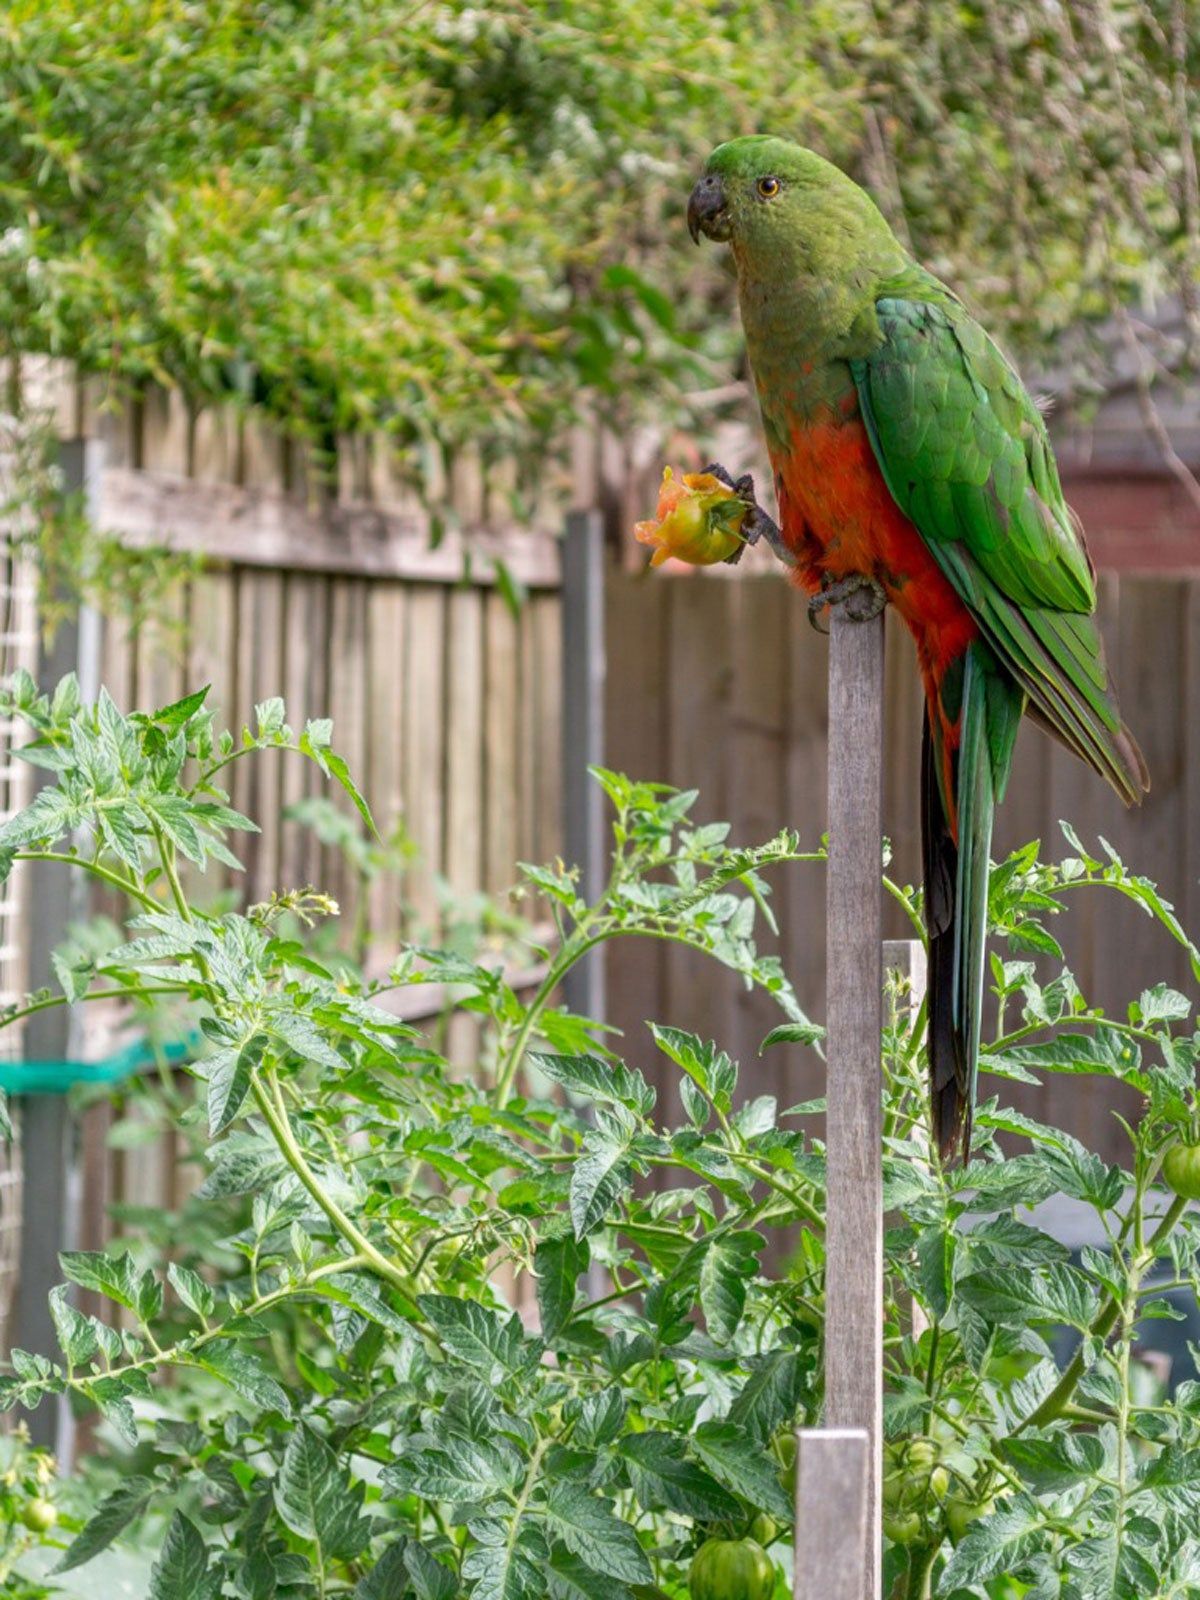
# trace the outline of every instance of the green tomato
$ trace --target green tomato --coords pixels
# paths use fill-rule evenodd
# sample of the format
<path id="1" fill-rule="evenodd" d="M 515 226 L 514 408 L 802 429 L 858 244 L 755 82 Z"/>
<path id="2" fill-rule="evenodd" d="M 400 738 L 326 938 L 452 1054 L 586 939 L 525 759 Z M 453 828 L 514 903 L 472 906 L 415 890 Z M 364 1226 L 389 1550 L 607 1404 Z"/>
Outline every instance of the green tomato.
<path id="1" fill-rule="evenodd" d="M 1168 1187 L 1179 1197 L 1200 1201 L 1200 1146 L 1177 1144 L 1168 1149 L 1162 1168 L 1162 1176 Z"/>
<path id="2" fill-rule="evenodd" d="M 949 1474 L 940 1463 L 939 1447 L 934 1440 L 924 1436 L 891 1444 L 885 1449 L 882 1499 L 883 1509 L 903 1513 L 921 1510 L 930 1499 L 942 1500 L 950 1486 Z"/>
<path id="3" fill-rule="evenodd" d="M 41 1496 L 36 1496 L 26 1501 L 21 1511 L 20 1518 L 24 1526 L 32 1532 L 47 1532 L 55 1526 L 58 1520 L 58 1511 L 53 1502 Z"/>
<path id="4" fill-rule="evenodd" d="M 765 1513 L 759 1513 L 754 1519 L 749 1530 L 748 1537 L 765 1548 L 774 1542 L 783 1530 L 781 1525 Z"/>
<path id="5" fill-rule="evenodd" d="M 689 1589 L 691 1600 L 770 1600 L 774 1593 L 776 1577 L 775 1568 L 761 1545 L 751 1539 L 734 1541 L 711 1539 L 701 1546 L 692 1561 L 689 1573 Z"/>
<path id="6" fill-rule="evenodd" d="M 952 1495 L 945 1502 L 946 1521 L 949 1532 L 955 1544 L 959 1543 L 973 1522 L 989 1514 L 994 1509 L 995 1501 L 991 1498 L 984 1502 L 975 1502 L 958 1495 Z"/>
<path id="7" fill-rule="evenodd" d="M 916 1543 L 922 1537 L 923 1525 L 921 1516 L 916 1512 L 887 1514 L 886 1510 L 883 1517 L 883 1530 L 886 1536 L 895 1545 L 910 1545 Z"/>

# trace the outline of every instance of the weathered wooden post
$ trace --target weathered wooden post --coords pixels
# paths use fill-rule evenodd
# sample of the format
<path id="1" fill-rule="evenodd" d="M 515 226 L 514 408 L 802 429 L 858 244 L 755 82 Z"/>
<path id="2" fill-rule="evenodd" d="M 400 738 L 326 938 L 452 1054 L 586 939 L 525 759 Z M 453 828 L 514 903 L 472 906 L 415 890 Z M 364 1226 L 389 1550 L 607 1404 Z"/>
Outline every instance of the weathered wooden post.
<path id="1" fill-rule="evenodd" d="M 580 891 L 591 900 L 599 894 L 606 877 L 606 844 L 603 794 L 586 769 L 604 761 L 604 701 L 606 664 L 604 622 L 604 532 L 601 514 L 594 509 L 574 511 L 567 516 L 562 555 L 562 706 L 563 840 L 565 861 L 580 867 Z M 563 987 L 567 1005 L 577 1014 L 601 1019 L 605 1006 L 604 951 L 594 950 L 566 974 Z M 600 1265 L 593 1261 L 588 1270 L 589 1294 L 596 1299 L 612 1287 Z"/>
<path id="2" fill-rule="evenodd" d="M 810 1600 L 834 1594 L 829 1561 L 814 1565 L 807 1552 L 820 1522 L 841 1520 L 841 1557 L 857 1575 L 836 1594 L 879 1600 L 881 1583 L 882 1357 L 883 1230 L 881 1149 L 882 907 L 881 870 L 884 616 L 856 622 L 835 607 L 831 623 L 829 710 L 827 936 L 827 1119 L 825 1428 L 802 1436 L 800 1450 L 819 1465 L 797 1473 L 797 1558 L 795 1594 Z M 833 1488 L 856 1471 L 863 1477 L 862 1518 L 844 1518 Z"/>
<path id="3" fill-rule="evenodd" d="M 864 1579 L 863 1556 L 868 1547 L 867 1532 L 871 1441 L 866 1430 L 827 1428 L 800 1431 L 797 1438 L 796 1479 L 797 1513 L 794 1544 L 795 1594 L 830 1600 L 862 1600 Z"/>
<path id="4" fill-rule="evenodd" d="M 604 882 L 606 848 L 603 793 L 588 775 L 587 767 L 604 762 L 604 681 L 605 677 L 603 523 L 597 510 L 571 512 L 567 517 L 562 557 L 562 713 L 564 857 L 580 869 L 582 894 L 590 898 L 598 895 Z M 604 1014 L 604 952 L 596 951 L 568 973 L 564 985 L 569 1006 L 578 1013 L 597 1018 Z"/>
<path id="5" fill-rule="evenodd" d="M 48 1301 L 49 1293 L 62 1279 L 57 1256 L 72 1244 L 71 1176 L 74 1159 L 74 1129 L 66 1096 L 59 1094 L 24 1095 L 19 1113 L 24 1173 L 20 1252 L 12 1344 L 53 1358 L 59 1352 Z M 86 880 L 63 865 L 41 865 L 29 899 L 27 982 L 32 990 L 57 986 L 50 956 L 74 922 L 86 915 Z M 69 671 L 77 672 L 85 701 L 94 699 L 98 691 L 100 640 L 98 614 L 82 606 L 77 616 L 60 624 L 51 646 L 40 648 L 37 677 L 44 688 L 50 688 Z M 41 1012 L 27 1020 L 23 1041 L 26 1060 L 79 1060 L 84 1054 L 79 1007 L 60 1007 Z M 64 490 L 93 500 L 103 449 L 97 440 L 76 439 L 59 446 Z M 73 1431 L 67 1402 L 62 1396 L 56 1405 L 45 1404 L 27 1419 L 34 1443 L 54 1449 L 62 1462 L 70 1464 Z"/>

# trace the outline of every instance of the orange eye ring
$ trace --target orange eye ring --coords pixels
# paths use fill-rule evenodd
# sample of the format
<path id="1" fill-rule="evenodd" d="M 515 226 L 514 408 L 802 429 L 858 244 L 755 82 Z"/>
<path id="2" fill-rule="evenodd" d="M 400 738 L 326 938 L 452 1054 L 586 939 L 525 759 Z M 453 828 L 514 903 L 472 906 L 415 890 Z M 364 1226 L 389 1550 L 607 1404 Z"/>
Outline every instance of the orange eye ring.
<path id="1" fill-rule="evenodd" d="M 769 199 L 777 195 L 782 187 L 780 180 L 773 176 L 764 176 L 758 180 L 757 191 L 762 198 Z"/>

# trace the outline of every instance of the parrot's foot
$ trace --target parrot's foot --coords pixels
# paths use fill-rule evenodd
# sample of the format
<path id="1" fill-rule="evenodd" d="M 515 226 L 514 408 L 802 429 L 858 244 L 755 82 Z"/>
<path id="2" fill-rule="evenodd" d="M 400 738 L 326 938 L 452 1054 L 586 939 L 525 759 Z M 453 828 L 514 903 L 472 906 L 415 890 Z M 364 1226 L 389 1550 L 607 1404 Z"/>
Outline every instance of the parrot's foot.
<path id="1" fill-rule="evenodd" d="M 795 557 L 785 544 L 779 527 L 757 502 L 752 475 L 747 473 L 735 480 L 721 465 L 714 463 L 705 467 L 702 471 L 715 477 L 746 503 L 749 508 L 739 530 L 745 544 L 754 544 L 764 538 L 776 556 L 787 565 L 795 566 Z M 740 560 L 744 545 L 740 545 L 726 560 L 726 564 L 735 564 Z"/>
<path id="2" fill-rule="evenodd" d="M 851 575 L 840 580 L 833 581 L 823 579 L 821 592 L 809 599 L 808 612 L 810 623 L 818 632 L 828 632 L 821 625 L 821 616 L 827 607 L 840 607 L 843 615 L 852 622 L 867 622 L 880 615 L 887 603 L 887 596 L 881 585 L 873 578 L 860 575 Z"/>

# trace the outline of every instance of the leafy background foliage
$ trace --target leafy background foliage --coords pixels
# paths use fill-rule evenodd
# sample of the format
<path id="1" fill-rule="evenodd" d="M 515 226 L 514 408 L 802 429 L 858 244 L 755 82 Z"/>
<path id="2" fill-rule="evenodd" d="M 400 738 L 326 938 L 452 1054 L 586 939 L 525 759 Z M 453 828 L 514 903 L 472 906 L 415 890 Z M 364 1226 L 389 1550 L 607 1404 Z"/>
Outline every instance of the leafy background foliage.
<path id="1" fill-rule="evenodd" d="M 725 381 L 733 336 L 728 282 L 714 261 L 691 252 L 682 230 L 682 200 L 707 149 L 732 134 L 768 129 L 812 143 L 868 181 L 898 229 L 1005 334 L 1041 355 L 1066 329 L 1084 327 L 1059 353 L 1077 372 L 1095 364 L 1085 328 L 1119 302 L 1180 295 L 1193 364 L 1199 330 L 1200 208 L 1194 141 L 1200 36 L 1195 0 L 1034 0 L 1019 6 L 915 0 L 776 6 L 757 0 L 666 0 L 650 10 L 629 0 L 487 5 L 321 0 L 314 4 L 14 0 L 0 32 L 0 321 L 12 348 L 71 356 L 125 388 L 153 379 L 183 387 L 196 406 L 221 397 L 256 403 L 322 441 L 337 429 L 385 427 L 410 445 L 413 478 L 424 482 L 430 449 L 477 437 L 502 450 L 528 450 L 590 397 L 619 423 Z"/>
<path id="2" fill-rule="evenodd" d="M 64 1278 L 110 1302 L 103 1321 L 54 1292 L 59 1361 L 15 1351 L 0 1396 L 10 1409 L 65 1392 L 102 1415 L 106 1453 L 88 1469 L 92 1486 L 31 1484 L 61 1501 L 61 1522 L 30 1539 L 15 1492 L 6 1536 L 29 1600 L 121 1541 L 154 1550 L 150 1599 L 354 1595 L 358 1600 L 684 1597 L 688 1562 L 704 1538 L 754 1536 L 771 1550 L 780 1600 L 787 1593 L 793 1427 L 821 1418 L 824 1168 L 819 1101 L 789 1108 L 739 1089 L 739 1066 L 716 1044 L 663 1021 L 623 1042 L 556 1003 L 562 974 L 597 945 L 619 936 L 680 940 L 776 995 L 783 1018 L 763 1046 L 821 1044 L 756 931 L 770 924 L 769 871 L 810 869 L 824 857 L 786 834 L 754 850 L 731 846 L 725 825 L 692 822 L 697 796 L 596 771 L 613 809 L 612 875 L 593 905 L 561 863 L 523 870 L 557 924 L 542 988 L 522 1003 L 495 963 L 421 947 L 404 948 L 385 982 L 367 985 L 307 927 L 336 908 L 311 887 L 248 909 L 204 908 L 202 871 L 254 823 L 232 811 L 219 781 L 231 762 L 278 750 L 315 762 L 371 816 L 321 722 L 295 733 L 275 700 L 237 737 L 216 732 L 202 692 L 148 714 L 83 703 L 69 678 L 49 698 L 18 677 L 7 706 L 34 730 L 27 752 L 54 780 L 0 835 L 3 862 L 63 856 L 129 900 L 127 924 L 77 941 L 58 963 L 62 992 L 33 994 L 6 1016 L 112 993 L 194 1029 L 199 1100 L 168 1105 L 206 1176 L 177 1217 L 130 1219 L 125 1246 L 62 1256 Z M 985 1093 L 974 1164 L 943 1170 L 927 1137 L 923 1012 L 895 985 L 885 1035 L 887 1581 L 893 1596 L 1184 1596 L 1200 1590 L 1200 1384 L 1187 1376 L 1169 1396 L 1138 1361 L 1144 1329 L 1197 1299 L 1197 1220 L 1159 1181 L 1165 1153 L 1195 1133 L 1197 1028 L 1186 998 L 1160 985 L 1113 1018 L 1092 1009 L 1063 965 L 1053 926 L 1078 892 L 1127 895 L 1200 967 L 1200 955 L 1156 887 L 1065 829 L 1069 855 L 1048 866 L 1033 843 L 996 867 L 991 883 L 996 1019 L 983 1061 L 989 1085 L 1060 1072 L 1126 1083 L 1142 1097 L 1124 1170 Z M 476 1057 L 465 1075 L 386 1006 L 397 987 L 450 984 L 456 1008 L 481 1026 Z M 1028 1209 L 1054 1195 L 1090 1211 L 1104 1245 L 1072 1255 Z M 665 1119 L 641 1065 L 656 1053 L 678 1069 L 683 1121 Z M 885 880 L 920 928 L 920 892 Z"/>

